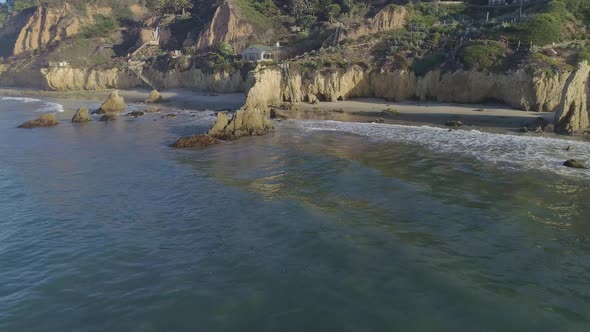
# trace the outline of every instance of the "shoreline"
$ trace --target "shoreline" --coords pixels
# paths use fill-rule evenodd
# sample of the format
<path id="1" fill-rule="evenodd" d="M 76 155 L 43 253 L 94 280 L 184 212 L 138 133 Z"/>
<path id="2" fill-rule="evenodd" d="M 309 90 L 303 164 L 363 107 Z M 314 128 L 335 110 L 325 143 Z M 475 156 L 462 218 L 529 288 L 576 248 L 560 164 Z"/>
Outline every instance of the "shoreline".
<path id="1" fill-rule="evenodd" d="M 584 134 L 568 136 L 551 132 L 535 133 L 531 132 L 525 133 L 520 132 L 520 128 L 540 118 L 553 124 L 555 113 L 551 112 L 530 112 L 514 109 L 502 104 L 461 104 L 430 102 L 390 102 L 385 100 L 372 98 L 360 98 L 346 101 L 328 102 L 321 102 L 317 104 L 295 103 L 288 109 L 281 107 L 276 108 L 280 114 L 292 119 L 301 120 L 329 120 L 347 122 L 359 122 L 363 123 L 372 122 L 382 119 L 384 124 L 390 124 L 416 126 L 428 126 L 458 130 L 476 130 L 493 133 L 574 139 L 590 139 L 590 135 Z M 446 121 L 461 121 L 464 125 L 460 127 L 445 126 Z"/>
<path id="2" fill-rule="evenodd" d="M 394 102 L 373 98 L 359 98 L 350 100 L 312 104 L 306 103 L 293 103 L 289 109 L 282 107 L 270 107 L 278 110 L 280 114 L 295 120 L 324 120 L 365 123 L 383 119 L 383 123 L 388 124 L 415 126 L 429 126 L 459 130 L 477 130 L 491 133 L 525 135 L 580 140 L 590 140 L 590 135 L 585 134 L 568 136 L 556 134 L 552 132 L 536 133 L 522 133 L 518 129 L 540 117 L 553 124 L 554 112 L 530 112 L 514 109 L 502 104 L 462 104 L 431 102 Z M 161 93 L 166 101 L 156 104 L 146 104 L 145 100 L 151 90 L 147 89 L 136 89 L 132 90 L 118 90 L 128 105 L 158 106 L 162 111 L 181 110 L 209 110 L 213 111 L 236 110 L 247 101 L 244 93 L 219 94 L 182 89 L 168 90 Z M 78 91 L 66 92 L 40 91 L 12 88 L 0 88 L 0 96 L 15 97 L 31 97 L 42 98 L 62 104 L 67 112 L 74 112 L 79 107 L 90 102 L 101 104 L 108 96 L 111 91 Z M 444 123 L 454 120 L 460 120 L 464 125 L 460 127 L 449 127 Z"/>

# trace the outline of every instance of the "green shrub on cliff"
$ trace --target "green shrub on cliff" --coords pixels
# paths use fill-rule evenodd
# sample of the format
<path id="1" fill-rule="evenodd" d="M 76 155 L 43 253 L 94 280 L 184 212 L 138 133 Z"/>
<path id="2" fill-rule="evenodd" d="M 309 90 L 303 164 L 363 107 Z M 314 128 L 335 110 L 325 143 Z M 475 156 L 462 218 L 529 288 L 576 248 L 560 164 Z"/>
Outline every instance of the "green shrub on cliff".
<path id="1" fill-rule="evenodd" d="M 478 42 L 465 47 L 461 51 L 461 62 L 469 69 L 489 70 L 498 65 L 504 57 L 507 48 L 501 43 L 494 41 L 487 41 L 483 42 Z"/>
<path id="2" fill-rule="evenodd" d="M 88 25 L 83 27 L 80 34 L 82 37 L 87 38 L 105 37 L 109 35 L 112 31 L 116 29 L 117 25 L 116 20 L 111 17 L 106 16 L 98 14 L 94 16 L 94 24 Z"/>

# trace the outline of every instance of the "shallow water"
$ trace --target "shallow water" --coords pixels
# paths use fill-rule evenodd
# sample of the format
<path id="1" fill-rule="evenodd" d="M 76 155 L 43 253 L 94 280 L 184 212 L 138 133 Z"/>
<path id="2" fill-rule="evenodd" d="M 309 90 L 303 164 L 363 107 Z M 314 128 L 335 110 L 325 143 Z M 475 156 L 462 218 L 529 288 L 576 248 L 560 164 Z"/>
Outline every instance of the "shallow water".
<path id="1" fill-rule="evenodd" d="M 164 120 L 157 113 L 142 118 L 74 125 L 67 122 L 72 112 L 60 113 L 61 126 L 48 129 L 20 130 L 14 127 L 35 116 L 43 105 L 13 100 L 0 101 L 0 331 L 557 331 L 587 331 L 590 327 L 590 183 L 587 172 L 563 168 L 558 162 L 567 157 L 585 158 L 590 151 L 589 142 L 548 139 L 415 127 L 297 120 L 280 124 L 275 134 L 217 145 L 203 150 L 172 150 L 166 146 L 180 136 L 206 129 L 213 119 L 212 111 L 182 112 L 176 118 Z"/>

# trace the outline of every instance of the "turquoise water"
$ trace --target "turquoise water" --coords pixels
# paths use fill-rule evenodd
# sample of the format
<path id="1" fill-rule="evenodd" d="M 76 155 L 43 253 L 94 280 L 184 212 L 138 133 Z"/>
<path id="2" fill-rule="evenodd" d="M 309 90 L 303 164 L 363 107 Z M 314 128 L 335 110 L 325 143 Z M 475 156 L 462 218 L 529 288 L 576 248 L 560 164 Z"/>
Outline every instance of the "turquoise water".
<path id="1" fill-rule="evenodd" d="M 59 105 L 38 101 L 1 99 L 0 108 L 0 331 L 519 331 L 590 331 L 590 183 L 587 172 L 560 167 L 565 157 L 583 158 L 590 154 L 589 142 L 491 134 L 469 131 L 452 132 L 432 128 L 314 121 L 280 123 L 274 135 L 239 140 L 202 150 L 173 150 L 166 146 L 180 136 L 207 129 L 213 119 L 212 111 L 182 112 L 174 119 L 161 120 L 161 113 L 142 118 L 74 125 L 67 122 L 72 112 L 59 113 L 62 124 L 57 128 L 26 130 L 14 127 L 38 115 L 38 110 L 60 110 Z"/>

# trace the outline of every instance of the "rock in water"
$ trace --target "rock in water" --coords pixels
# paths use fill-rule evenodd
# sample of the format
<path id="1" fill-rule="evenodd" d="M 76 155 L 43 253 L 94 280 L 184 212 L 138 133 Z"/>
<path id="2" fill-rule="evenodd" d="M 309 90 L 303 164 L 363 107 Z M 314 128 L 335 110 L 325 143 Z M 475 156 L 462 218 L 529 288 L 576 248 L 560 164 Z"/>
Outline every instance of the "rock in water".
<path id="1" fill-rule="evenodd" d="M 163 101 L 163 98 L 161 94 L 156 90 L 152 90 L 149 95 L 147 99 L 144 101 L 147 103 L 159 103 Z"/>
<path id="2" fill-rule="evenodd" d="M 80 123 L 92 121 L 90 115 L 88 108 L 82 107 L 77 110 L 72 119 L 72 123 Z"/>
<path id="3" fill-rule="evenodd" d="M 117 90 L 111 92 L 111 93 L 107 99 L 95 113 L 98 114 L 117 113 L 121 113 L 125 111 L 125 107 L 124 97 L 120 96 Z"/>
<path id="4" fill-rule="evenodd" d="M 143 112 L 148 113 L 154 113 L 159 112 L 159 108 L 158 108 L 154 106 L 151 106 L 149 107 Z"/>
<path id="5" fill-rule="evenodd" d="M 102 116 L 99 121 L 105 122 L 114 121 L 116 118 L 117 117 L 113 114 L 106 114 Z"/>
<path id="6" fill-rule="evenodd" d="M 59 124 L 56 118 L 55 114 L 51 113 L 49 114 L 45 114 L 41 115 L 38 119 L 28 121 L 19 126 L 18 128 L 29 128 L 46 127 L 50 127 L 55 126 Z"/>
<path id="7" fill-rule="evenodd" d="M 134 111 L 132 112 L 127 114 L 127 116 L 133 117 L 136 118 L 143 116 L 144 116 L 144 112 L 138 111 Z"/>
<path id="8" fill-rule="evenodd" d="M 452 121 L 448 121 L 444 124 L 447 126 L 458 127 L 460 127 L 464 125 L 461 121 L 457 120 L 450 120 Z"/>
<path id="9" fill-rule="evenodd" d="M 587 128 L 590 124 L 587 106 L 588 97 L 586 91 L 590 70 L 590 66 L 586 60 L 579 64 L 577 68 L 569 77 L 565 85 L 564 92 L 560 105 L 557 110 L 555 116 L 555 130 L 562 133 L 573 134 L 581 131 Z"/>
<path id="10" fill-rule="evenodd" d="M 583 162 L 573 159 L 572 159 L 565 161 L 563 165 L 568 167 L 580 169 L 587 169 L 587 168 L 583 163 Z"/>
<path id="11" fill-rule="evenodd" d="M 204 147 L 218 143 L 216 139 L 208 135 L 192 135 L 192 136 L 181 138 L 175 143 L 170 146 L 176 148 L 187 148 L 200 147 Z"/>
<path id="12" fill-rule="evenodd" d="M 241 109 L 235 113 L 231 120 L 228 120 L 227 114 L 222 112 L 218 113 L 218 118 L 208 133 L 212 137 L 224 140 L 232 140 L 246 136 L 260 136 L 265 135 L 274 129 L 268 113 L 257 108 L 253 108 L 251 109 Z"/>

